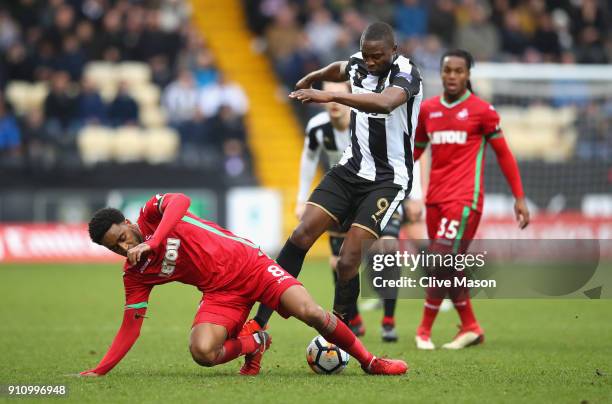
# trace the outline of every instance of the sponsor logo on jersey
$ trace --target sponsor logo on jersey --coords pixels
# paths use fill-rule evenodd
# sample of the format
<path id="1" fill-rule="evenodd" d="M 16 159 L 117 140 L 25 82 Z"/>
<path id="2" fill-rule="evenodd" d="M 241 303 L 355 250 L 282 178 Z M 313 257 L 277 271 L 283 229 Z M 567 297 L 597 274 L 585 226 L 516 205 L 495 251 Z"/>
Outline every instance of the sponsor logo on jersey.
<path id="1" fill-rule="evenodd" d="M 441 111 L 434 111 L 429 114 L 429 119 L 438 118 L 444 117 L 443 116 L 443 112 Z"/>
<path id="2" fill-rule="evenodd" d="M 469 113 L 467 109 L 468 108 L 463 108 L 462 110 L 457 113 L 456 118 L 459 120 L 464 120 L 468 119 Z"/>
<path id="3" fill-rule="evenodd" d="M 463 131 L 437 131 L 430 134 L 429 135 L 432 144 L 465 144 L 467 140 L 467 132 Z"/>
<path id="4" fill-rule="evenodd" d="M 180 246 L 180 240 L 173 238 L 168 238 L 166 244 L 166 251 L 159 276 L 168 277 L 172 275 L 175 270 L 176 264 L 178 257 L 178 250 Z"/>

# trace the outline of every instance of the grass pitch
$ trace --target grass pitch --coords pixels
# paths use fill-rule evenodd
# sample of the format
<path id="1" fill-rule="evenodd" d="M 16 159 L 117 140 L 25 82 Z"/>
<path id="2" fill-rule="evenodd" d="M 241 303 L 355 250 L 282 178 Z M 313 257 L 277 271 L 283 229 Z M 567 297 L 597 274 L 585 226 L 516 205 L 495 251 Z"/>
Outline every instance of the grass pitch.
<path id="1" fill-rule="evenodd" d="M 315 375 L 305 362 L 305 348 L 315 332 L 295 320 L 282 320 L 277 316 L 271 321 L 272 347 L 265 357 L 263 373 L 257 378 L 241 378 L 237 373 L 242 360 L 214 368 L 200 368 L 192 361 L 188 351 L 189 330 L 200 296 L 194 287 L 177 284 L 156 287 L 151 295 L 148 314 L 139 341 L 118 366 L 104 378 L 77 378 L 69 375 L 94 367 L 106 351 L 119 326 L 123 312 L 123 291 L 120 266 L 84 265 L 0 265 L 0 347 L 0 384 L 66 384 L 69 388 L 68 398 L 56 398 L 56 402 L 194 402 L 371 403 L 542 402 L 593 403 L 612 402 L 612 300 L 477 300 L 474 304 L 478 317 L 486 332 L 486 344 L 458 352 L 419 352 L 414 347 L 413 336 L 421 314 L 422 302 L 405 300 L 398 304 L 397 318 L 400 341 L 394 345 L 380 342 L 381 311 L 363 313 L 368 331 L 362 341 L 376 354 L 404 358 L 412 368 L 406 377 L 374 377 L 364 375 L 354 359 L 342 374 L 330 376 Z M 332 300 L 331 276 L 325 262 L 308 261 L 300 278 L 319 303 L 329 309 Z M 457 315 L 452 311 L 440 314 L 434 330 L 433 340 L 438 346 L 452 338 L 456 331 Z M 0 398 L 12 402 L 41 402 L 41 399 L 10 399 Z"/>

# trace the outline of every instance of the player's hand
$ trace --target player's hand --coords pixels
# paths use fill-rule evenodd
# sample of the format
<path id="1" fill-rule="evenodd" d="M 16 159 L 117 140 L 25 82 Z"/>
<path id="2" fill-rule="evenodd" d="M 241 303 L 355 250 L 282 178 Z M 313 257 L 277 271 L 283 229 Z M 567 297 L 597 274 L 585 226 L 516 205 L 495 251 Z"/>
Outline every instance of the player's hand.
<path id="1" fill-rule="evenodd" d="M 298 220 L 301 220 L 305 210 L 305 203 L 299 202 L 296 204 L 295 213 L 295 214 Z"/>
<path id="2" fill-rule="evenodd" d="M 516 219 L 519 224 L 519 228 L 522 229 L 526 228 L 529 223 L 530 219 L 530 214 L 526 202 L 524 198 L 520 198 L 515 201 L 514 210 Z"/>
<path id="3" fill-rule="evenodd" d="M 89 370 L 88 371 L 84 371 L 79 373 L 79 376 L 82 377 L 99 377 L 103 376 L 103 375 L 93 372 L 95 371 Z"/>
<path id="4" fill-rule="evenodd" d="M 140 261 L 141 257 L 151 251 L 151 247 L 146 243 L 142 243 L 128 250 L 127 255 L 128 260 L 131 265 L 133 265 Z"/>
<path id="5" fill-rule="evenodd" d="M 289 94 L 289 97 L 300 101 L 303 103 L 312 103 L 310 102 L 319 103 L 325 103 L 332 102 L 333 98 L 329 92 L 322 91 L 313 89 L 301 89 L 293 92 Z"/>
<path id="6" fill-rule="evenodd" d="M 312 81 L 311 77 L 308 75 L 301 79 L 296 83 L 295 88 L 296 90 L 305 89 L 309 89 L 312 85 L 313 79 Z"/>

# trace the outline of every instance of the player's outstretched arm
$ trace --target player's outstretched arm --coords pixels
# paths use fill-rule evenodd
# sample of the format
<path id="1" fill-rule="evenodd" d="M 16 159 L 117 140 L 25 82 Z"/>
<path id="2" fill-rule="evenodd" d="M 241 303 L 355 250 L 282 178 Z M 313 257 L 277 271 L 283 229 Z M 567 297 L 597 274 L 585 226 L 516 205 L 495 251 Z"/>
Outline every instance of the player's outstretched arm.
<path id="1" fill-rule="evenodd" d="M 125 310 L 122 324 L 112 344 L 107 352 L 96 368 L 79 373 L 82 376 L 100 376 L 104 375 L 114 368 L 128 352 L 136 341 L 139 336 L 143 320 L 146 313 L 146 308 L 141 308 L 131 309 L 129 308 Z"/>
<path id="2" fill-rule="evenodd" d="M 514 209 L 516 218 L 519 223 L 519 227 L 523 229 L 529 224 L 530 218 L 529 210 L 525 201 L 523 188 L 519 170 L 517 163 L 503 136 L 498 136 L 490 139 L 489 141 L 497 157 L 498 163 L 507 181 L 516 200 Z"/>
<path id="3" fill-rule="evenodd" d="M 309 89 L 313 83 L 323 81 L 340 82 L 348 80 L 346 72 L 347 61 L 336 61 L 321 69 L 311 72 L 298 81 L 295 86 L 296 90 L 303 89 Z"/>
<path id="4" fill-rule="evenodd" d="M 389 87 L 380 93 L 367 93 L 359 94 L 332 92 L 309 89 L 298 90 L 291 93 L 288 97 L 296 99 L 304 103 L 319 103 L 336 102 L 369 113 L 381 113 L 388 114 L 400 105 L 406 102 L 408 98 L 407 93 L 402 89 L 395 87 Z"/>

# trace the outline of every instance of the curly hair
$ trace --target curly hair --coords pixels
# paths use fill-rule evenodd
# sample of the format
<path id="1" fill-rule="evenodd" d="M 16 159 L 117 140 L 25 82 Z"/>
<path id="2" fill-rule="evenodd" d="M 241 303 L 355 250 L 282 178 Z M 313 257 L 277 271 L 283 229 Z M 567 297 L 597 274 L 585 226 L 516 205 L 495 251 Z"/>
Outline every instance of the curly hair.
<path id="1" fill-rule="evenodd" d="M 88 225 L 89 234 L 92 241 L 98 244 L 102 244 L 102 239 L 110 227 L 114 224 L 119 224 L 126 220 L 122 212 L 117 209 L 106 207 L 108 208 L 103 208 L 95 212 Z"/>

